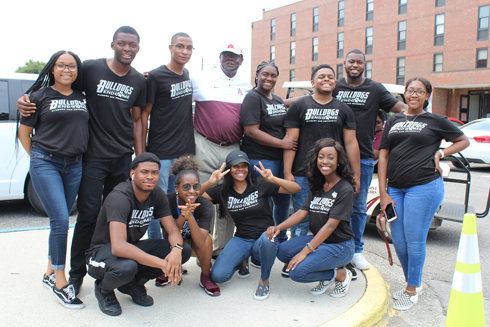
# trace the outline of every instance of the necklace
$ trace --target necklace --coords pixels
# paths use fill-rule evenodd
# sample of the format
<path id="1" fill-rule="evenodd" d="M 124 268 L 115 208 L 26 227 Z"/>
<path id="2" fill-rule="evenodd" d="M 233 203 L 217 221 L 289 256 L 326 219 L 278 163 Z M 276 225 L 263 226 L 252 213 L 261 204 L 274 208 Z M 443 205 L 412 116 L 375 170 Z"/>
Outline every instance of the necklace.
<path id="1" fill-rule="evenodd" d="M 417 114 L 413 120 L 410 122 L 414 122 L 419 116 L 420 115 L 424 113 L 424 111 L 420 112 L 422 113 Z M 408 116 L 405 112 L 406 122 L 409 122 L 408 117 Z"/>

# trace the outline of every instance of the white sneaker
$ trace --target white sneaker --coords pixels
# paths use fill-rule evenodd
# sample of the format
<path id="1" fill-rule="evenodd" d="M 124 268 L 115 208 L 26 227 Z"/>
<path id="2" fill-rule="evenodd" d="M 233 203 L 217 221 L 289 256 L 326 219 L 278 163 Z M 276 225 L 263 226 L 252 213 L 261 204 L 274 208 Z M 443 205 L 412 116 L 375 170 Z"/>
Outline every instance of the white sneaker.
<path id="1" fill-rule="evenodd" d="M 366 270 L 370 268 L 370 265 L 368 261 L 364 258 L 362 253 L 355 253 L 353 258 L 351 262 L 359 269 L 362 270 Z"/>
<path id="2" fill-rule="evenodd" d="M 344 281 L 343 282 L 337 281 L 335 281 L 335 285 L 333 290 L 331 291 L 330 296 L 337 298 L 343 297 L 347 294 L 352 278 L 352 274 L 350 270 L 346 269 L 346 276 Z"/>
<path id="3" fill-rule="evenodd" d="M 393 307 L 395 309 L 401 311 L 409 310 L 411 308 L 418 302 L 418 294 L 416 293 L 415 295 L 411 296 L 407 293 L 403 292 L 402 296 L 399 299 L 394 302 Z"/>
<path id="4" fill-rule="evenodd" d="M 397 291 L 392 294 L 392 298 L 395 300 L 397 300 L 401 298 L 404 293 L 405 289 L 400 289 L 402 290 Z M 423 293 L 422 286 L 422 285 L 418 287 L 416 287 L 416 291 L 417 295 L 421 295 Z"/>

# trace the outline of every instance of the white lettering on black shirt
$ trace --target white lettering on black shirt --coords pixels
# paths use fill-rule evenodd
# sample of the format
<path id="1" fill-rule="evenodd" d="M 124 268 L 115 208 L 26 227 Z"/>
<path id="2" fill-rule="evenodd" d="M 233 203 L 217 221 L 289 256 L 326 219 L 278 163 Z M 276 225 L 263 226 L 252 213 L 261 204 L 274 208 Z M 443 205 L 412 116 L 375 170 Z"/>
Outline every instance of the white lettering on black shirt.
<path id="1" fill-rule="evenodd" d="M 67 100 L 64 99 L 60 100 L 51 100 L 50 107 L 51 112 L 60 110 L 67 111 L 71 111 L 78 110 L 87 111 L 86 100 L 81 101 L 79 100 Z"/>
<path id="2" fill-rule="evenodd" d="M 135 209 L 132 212 L 131 218 L 128 227 L 131 228 L 138 227 L 136 228 L 147 226 L 153 218 L 153 211 L 154 207 L 152 206 L 147 209 L 143 210 Z"/>
<path id="3" fill-rule="evenodd" d="M 337 122 L 337 118 L 339 113 L 339 109 L 307 109 L 306 113 L 305 114 L 305 122 Z"/>
<path id="4" fill-rule="evenodd" d="M 105 80 L 101 79 L 97 87 L 96 92 L 98 96 L 108 97 L 127 102 L 130 98 L 134 88 L 123 84 Z"/>
<path id="5" fill-rule="evenodd" d="M 176 83 L 171 85 L 170 93 L 170 97 L 173 99 L 179 98 L 187 95 L 192 94 L 193 90 L 192 85 L 190 80 L 187 80 L 182 82 Z"/>
<path id="6" fill-rule="evenodd" d="M 336 97 L 340 101 L 348 105 L 356 104 L 357 105 L 364 105 L 367 100 L 369 96 L 370 92 L 352 91 L 339 91 Z"/>
<path id="7" fill-rule="evenodd" d="M 286 109 L 284 105 L 285 104 L 266 104 L 266 109 L 270 117 L 271 116 L 278 116 L 285 115 L 286 113 Z"/>
<path id="8" fill-rule="evenodd" d="M 398 122 L 393 125 L 389 131 L 389 134 L 394 133 L 406 133 L 404 132 L 411 133 L 420 133 L 427 125 L 426 123 L 409 121 L 404 121 L 406 122 Z"/>
<path id="9" fill-rule="evenodd" d="M 258 191 L 255 191 L 246 197 L 241 199 L 236 198 L 232 196 L 231 195 L 228 199 L 228 207 L 229 211 L 238 211 L 242 210 L 246 208 L 252 207 L 258 204 Z"/>

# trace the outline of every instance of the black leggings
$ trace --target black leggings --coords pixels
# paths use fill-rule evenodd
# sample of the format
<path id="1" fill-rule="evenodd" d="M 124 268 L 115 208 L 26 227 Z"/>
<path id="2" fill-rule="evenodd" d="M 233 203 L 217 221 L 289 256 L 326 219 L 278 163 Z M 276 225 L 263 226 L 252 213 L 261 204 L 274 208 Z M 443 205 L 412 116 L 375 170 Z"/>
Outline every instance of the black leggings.
<path id="1" fill-rule="evenodd" d="M 130 282 L 134 279 L 136 281 L 153 279 L 163 274 L 162 269 L 142 265 L 131 259 L 124 258 L 120 258 L 112 254 L 110 242 L 100 248 L 92 254 L 87 263 L 89 275 L 100 281 L 100 287 L 105 291 L 109 291 L 126 284 Z M 150 239 L 139 241 L 133 244 L 140 249 L 145 252 L 163 259 L 170 253 L 170 245 L 167 239 Z M 187 262 L 191 256 L 192 250 L 188 243 L 183 244 L 184 249 L 182 252 L 182 263 Z"/>

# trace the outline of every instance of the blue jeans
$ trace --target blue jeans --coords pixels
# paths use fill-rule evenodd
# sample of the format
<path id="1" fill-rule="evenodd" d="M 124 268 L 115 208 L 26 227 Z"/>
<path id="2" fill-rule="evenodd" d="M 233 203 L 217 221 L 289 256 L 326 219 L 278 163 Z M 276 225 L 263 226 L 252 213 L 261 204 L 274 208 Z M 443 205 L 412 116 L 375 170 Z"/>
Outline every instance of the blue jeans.
<path id="1" fill-rule="evenodd" d="M 69 215 L 79 189 L 82 173 L 82 155 L 67 157 L 56 156 L 34 146 L 31 151 L 30 168 L 30 175 L 32 179 L 34 188 L 50 219 L 49 252 L 48 257 L 51 261 L 51 267 L 55 270 L 65 269 L 67 246 L 67 239 L 69 224 Z"/>
<path id="2" fill-rule="evenodd" d="M 166 195 L 167 194 L 175 193 L 175 176 L 170 176 L 170 168 L 172 163 L 177 160 L 177 158 L 173 159 L 160 160 L 161 166 L 159 177 L 159 181 L 158 186 L 165 191 Z M 163 235 L 161 230 L 160 219 L 152 219 L 148 227 L 147 233 L 149 239 L 162 239 Z"/>
<path id="3" fill-rule="evenodd" d="M 212 280 L 216 283 L 223 283 L 231 279 L 234 273 L 242 267 L 243 261 L 251 256 L 261 262 L 261 280 L 265 281 L 269 279 L 271 270 L 275 260 L 279 244 L 278 242 L 271 242 L 267 237 L 264 231 L 258 239 L 247 239 L 234 236 L 226 245 L 216 260 L 212 268 L 211 275 Z"/>
<path id="4" fill-rule="evenodd" d="M 294 270 L 290 270 L 289 275 L 292 280 L 298 282 L 305 283 L 332 280 L 336 274 L 335 269 L 347 264 L 352 260 L 354 253 L 354 239 L 350 239 L 339 243 L 322 243 L 301 262 L 296 267 Z M 307 243 L 308 243 L 314 238 L 313 234 L 294 238 L 280 245 L 277 256 L 279 260 L 284 263 L 288 264 L 293 257 L 303 250 Z"/>
<path id="5" fill-rule="evenodd" d="M 402 266 L 407 284 L 412 287 L 416 287 L 421 285 L 422 273 L 426 255 L 426 241 L 429 228 L 432 220 L 444 197 L 444 184 L 442 178 L 440 178 L 423 185 L 419 185 L 403 189 L 388 187 L 387 191 L 390 196 L 395 202 L 395 208 L 398 218 L 390 224 L 393 242 L 397 255 Z"/>
<path id="6" fill-rule="evenodd" d="M 306 176 L 294 176 L 296 183 L 300 185 L 301 189 L 299 192 L 292 195 L 294 212 L 297 212 L 305 202 L 309 194 L 310 190 Z M 291 238 L 308 235 L 309 225 L 309 215 L 307 215 L 304 220 L 303 220 L 295 226 L 291 227 L 290 232 L 291 230 Z"/>
<path id="7" fill-rule="evenodd" d="M 374 166 L 374 159 L 360 159 L 361 164 L 360 167 L 361 171 L 360 182 L 360 189 L 358 193 L 355 197 L 351 217 L 350 226 L 354 233 L 355 249 L 355 253 L 362 253 L 364 242 L 362 238 L 366 224 L 367 216 L 366 212 L 367 210 L 367 198 L 370 185 L 371 184 Z"/>
<path id="8" fill-rule="evenodd" d="M 278 194 L 272 198 L 273 205 L 273 217 L 276 225 L 278 225 L 289 218 L 289 210 L 291 199 L 291 194 Z M 259 161 L 263 164 L 264 168 L 271 170 L 273 175 L 280 178 L 284 178 L 283 165 L 283 160 L 264 160 L 250 159 L 249 162 L 251 168 L 252 176 L 257 176 L 261 175 L 253 168 L 255 165 L 260 168 Z M 278 239 L 280 243 L 287 241 L 286 229 L 278 234 Z"/>

